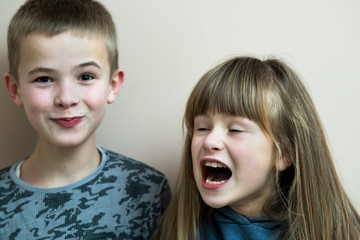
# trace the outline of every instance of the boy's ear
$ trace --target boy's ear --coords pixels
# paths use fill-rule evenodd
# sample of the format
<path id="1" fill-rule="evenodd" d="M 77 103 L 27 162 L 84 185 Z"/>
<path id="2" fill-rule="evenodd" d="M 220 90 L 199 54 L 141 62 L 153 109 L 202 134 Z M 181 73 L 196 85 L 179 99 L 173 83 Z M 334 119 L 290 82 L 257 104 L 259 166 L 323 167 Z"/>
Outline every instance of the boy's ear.
<path id="1" fill-rule="evenodd" d="M 5 83 L 6 86 L 11 98 L 17 106 L 23 106 L 23 102 L 21 98 L 19 93 L 20 91 L 18 83 L 12 75 L 8 73 L 5 73 L 4 77 Z"/>
<path id="2" fill-rule="evenodd" d="M 121 69 L 117 69 L 112 77 L 110 85 L 110 91 L 107 99 L 107 103 L 110 104 L 114 102 L 119 93 L 121 87 L 124 80 L 124 71 Z"/>
<path id="3" fill-rule="evenodd" d="M 278 160 L 277 160 L 275 164 L 275 166 L 278 171 L 282 171 L 286 170 L 290 165 L 291 167 L 292 162 L 287 158 L 283 158 Z"/>

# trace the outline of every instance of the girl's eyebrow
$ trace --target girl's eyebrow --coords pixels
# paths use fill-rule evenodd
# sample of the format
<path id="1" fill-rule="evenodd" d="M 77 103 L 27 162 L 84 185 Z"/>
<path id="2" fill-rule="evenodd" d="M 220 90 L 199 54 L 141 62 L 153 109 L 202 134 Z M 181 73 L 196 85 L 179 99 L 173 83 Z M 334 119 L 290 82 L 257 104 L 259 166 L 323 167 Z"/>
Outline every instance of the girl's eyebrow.
<path id="1" fill-rule="evenodd" d="M 210 118 L 209 117 L 209 116 L 205 114 L 200 114 L 202 115 L 196 115 L 194 118 L 194 120 L 198 119 L 202 119 L 202 120 Z"/>
<path id="2" fill-rule="evenodd" d="M 208 117 L 212 114 L 203 113 L 201 114 L 196 114 L 195 117 Z"/>
<path id="3" fill-rule="evenodd" d="M 238 116 L 228 116 L 228 118 L 230 121 L 234 121 L 239 122 L 242 124 L 251 125 L 253 121 L 247 118 L 248 117 Z"/>

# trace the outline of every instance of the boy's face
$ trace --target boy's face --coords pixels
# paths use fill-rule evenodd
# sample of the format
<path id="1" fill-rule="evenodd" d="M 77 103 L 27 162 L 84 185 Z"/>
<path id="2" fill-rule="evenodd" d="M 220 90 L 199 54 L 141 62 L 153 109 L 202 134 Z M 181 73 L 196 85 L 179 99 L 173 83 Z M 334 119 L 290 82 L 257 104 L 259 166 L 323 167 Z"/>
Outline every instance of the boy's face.
<path id="1" fill-rule="evenodd" d="M 266 198 L 274 189 L 274 182 L 272 178 L 274 167 L 281 171 L 282 165 L 277 166 L 273 158 L 273 144 L 270 138 L 255 122 L 243 117 L 229 116 L 220 114 L 196 116 L 194 120 L 194 130 L 191 147 L 194 175 L 198 189 L 205 203 L 211 207 L 216 208 L 229 206 L 236 211 L 248 217 L 260 216 L 262 208 Z"/>
<path id="2" fill-rule="evenodd" d="M 101 37 L 87 38 L 78 37 L 69 32 L 65 32 L 51 37 L 38 34 L 31 34 L 24 39 L 20 49 L 21 55 L 18 70 L 18 83 L 8 74 L 4 76 L 8 90 L 15 103 L 20 106 L 24 106 L 25 111 L 30 122 L 38 134 L 38 142 L 48 144 L 65 147 L 77 146 L 88 141 L 94 141 L 94 133 L 104 116 L 107 103 L 111 103 L 115 100 L 123 80 L 123 73 L 120 69 L 115 72 L 110 82 L 110 70 L 107 51 L 104 41 Z"/>

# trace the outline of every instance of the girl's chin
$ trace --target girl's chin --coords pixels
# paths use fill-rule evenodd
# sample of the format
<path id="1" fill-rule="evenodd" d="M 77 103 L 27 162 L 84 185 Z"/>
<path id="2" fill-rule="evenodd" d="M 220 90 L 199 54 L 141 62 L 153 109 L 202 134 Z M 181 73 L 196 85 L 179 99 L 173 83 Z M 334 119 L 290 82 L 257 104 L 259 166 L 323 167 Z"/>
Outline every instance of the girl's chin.
<path id="1" fill-rule="evenodd" d="M 204 201 L 206 205 L 212 208 L 221 208 L 227 206 L 227 202 L 226 199 L 220 199 L 218 193 L 217 195 L 213 195 L 209 196 L 208 194 L 202 193 L 200 192 L 203 201 Z"/>
<path id="2" fill-rule="evenodd" d="M 220 208 L 227 206 L 226 204 L 217 202 L 207 201 L 206 201 L 203 199 L 207 206 L 209 206 L 209 207 L 217 209 Z"/>

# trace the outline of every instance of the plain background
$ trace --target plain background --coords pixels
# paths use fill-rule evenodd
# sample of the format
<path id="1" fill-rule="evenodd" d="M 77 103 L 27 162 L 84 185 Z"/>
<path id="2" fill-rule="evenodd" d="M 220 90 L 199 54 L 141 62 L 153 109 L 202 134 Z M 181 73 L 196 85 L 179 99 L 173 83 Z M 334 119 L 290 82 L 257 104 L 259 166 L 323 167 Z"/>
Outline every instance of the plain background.
<path id="1" fill-rule="evenodd" d="M 97 134 L 97 144 L 142 161 L 157 168 L 166 174 L 174 188 L 180 164 L 183 137 L 182 132 L 182 117 L 186 100 L 191 90 L 201 75 L 211 67 L 223 60 L 234 55 L 277 56 L 293 66 L 303 79 L 313 97 L 321 118 L 327 131 L 330 147 L 334 155 L 336 167 L 347 192 L 360 211 L 360 139 L 360 4 L 359 0 L 304 0 L 300 1 L 284 0 L 175 0 L 129 0 L 125 1 L 113 0 L 103 0 L 102 3 L 109 9 L 117 26 L 121 68 L 125 71 L 125 82 L 116 102 L 108 107 L 108 112 Z M 22 109 L 17 107 L 10 99 L 3 80 L 0 85 L 0 167 L 4 167 L 30 154 L 35 144 L 36 135 L 29 124 Z M 6 38 L 7 27 L 12 16 L 24 1 L 18 0 L 6 1 L 0 0 L 0 72 L 2 76 L 8 69 Z"/>

